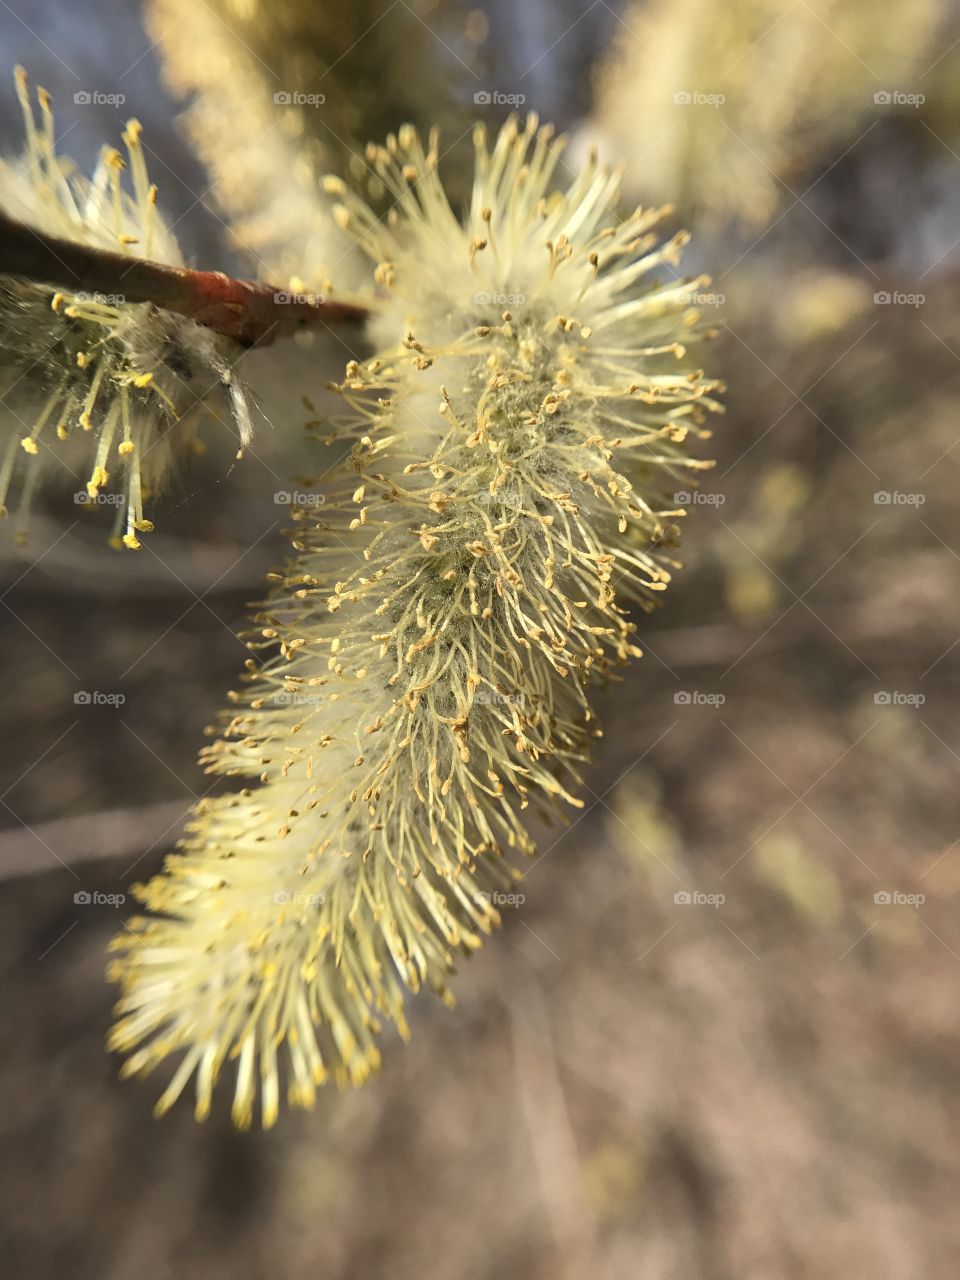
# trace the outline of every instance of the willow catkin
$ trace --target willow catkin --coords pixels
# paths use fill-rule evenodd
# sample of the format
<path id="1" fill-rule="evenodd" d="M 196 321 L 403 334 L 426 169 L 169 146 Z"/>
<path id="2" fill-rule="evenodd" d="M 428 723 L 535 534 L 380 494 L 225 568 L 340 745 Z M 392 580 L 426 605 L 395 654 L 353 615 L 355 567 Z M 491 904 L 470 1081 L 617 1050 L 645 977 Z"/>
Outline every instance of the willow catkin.
<path id="1" fill-rule="evenodd" d="M 880 19 L 872 0 L 723 0 L 656 0 L 630 8 L 615 47 L 597 71 L 596 131 L 627 166 L 624 187 L 635 199 L 663 189 L 671 190 L 683 209 L 709 220 L 734 219 L 761 226 L 795 198 L 789 187 L 832 148 L 852 148 L 878 118 L 896 108 L 895 97 L 924 83 L 922 74 L 936 57 L 933 38 L 946 10 L 943 0 L 916 0 L 909 6 L 890 6 Z"/>
<path id="2" fill-rule="evenodd" d="M 596 730 L 588 697 L 590 678 L 637 654 L 627 603 L 649 605 L 670 580 L 674 511 L 669 498 L 685 469 L 701 466 L 685 450 L 716 403 L 717 384 L 686 362 L 684 344 L 697 322 L 690 300 L 706 281 L 667 278 L 687 237 L 661 238 L 662 210 L 639 210 L 622 222 L 614 214 L 618 178 L 593 162 L 563 191 L 551 187 L 562 143 L 533 119 L 505 126 L 492 147 L 478 127 L 472 200 L 462 225 L 451 209 L 436 172 L 437 143 L 406 127 L 368 154 L 397 203 L 385 224 L 333 179 L 328 186 L 373 260 L 384 297 L 370 331 L 380 354 L 349 365 L 341 390 L 353 445 L 351 478 L 317 514 L 301 515 L 292 545 L 296 553 L 261 621 L 260 642 L 280 646 L 234 698 L 235 713 L 203 757 L 212 771 L 256 780 L 250 788 L 199 805 L 186 845 L 139 894 L 153 915 L 132 921 L 116 941 L 121 998 L 111 1046 L 130 1054 L 125 1071 L 148 1070 L 172 1053 L 181 1060 L 158 1106 L 163 1112 L 195 1075 L 197 1116 L 206 1116 L 220 1069 L 235 1059 L 234 1119 L 248 1125 L 259 1085 L 264 1125 L 277 1117 L 282 1055 L 289 1103 L 309 1106 L 326 1075 L 356 1085 L 379 1063 L 376 1034 L 385 1016 L 406 1036 L 405 993 L 427 983 L 446 1000 L 453 957 L 476 947 L 498 919 L 497 902 L 516 874 L 509 851 L 532 851 L 521 812 L 537 796 L 554 809 L 576 801 L 577 769 Z"/>
<path id="3" fill-rule="evenodd" d="M 197 417 L 216 413 L 210 393 L 223 392 L 242 446 L 252 433 L 245 391 L 231 369 L 241 347 L 194 322 L 144 303 L 127 302 L 121 292 L 111 295 L 72 292 L 0 274 L 0 515 L 5 515 L 11 485 L 20 483 L 17 537 L 24 539 L 32 497 L 44 473 L 60 472 L 80 484 L 77 500 L 115 507 L 114 538 L 130 549 L 140 548 L 138 535 L 154 527 L 143 511 L 147 496 L 161 487 L 176 458 L 195 445 Z M 20 158 L 0 162 L 0 209 L 38 232 L 174 266 L 184 265 L 177 241 L 156 206 L 157 191 L 148 178 L 138 122 L 131 119 L 122 135 L 127 155 L 106 146 L 89 180 L 56 151 L 50 96 L 40 88 L 35 112 L 24 71 L 17 69 L 16 82 L 25 122 L 26 146 Z M 132 192 L 124 186 L 123 171 L 129 170 Z"/>
<path id="4" fill-rule="evenodd" d="M 372 176 L 363 164 L 363 144 L 399 118 L 430 122 L 454 118 L 455 82 L 464 65 L 450 47 L 462 44 L 446 6 L 419 0 L 391 9 L 378 0 L 326 0 L 322 3 L 282 0 L 146 0 L 144 21 L 160 52 L 163 76 L 175 95 L 186 103 L 182 119 L 187 135 L 212 177 L 211 191 L 226 220 L 235 246 L 255 259 L 264 278 L 327 295 L 357 288 L 365 280 L 366 264 L 352 237 L 337 225 L 319 181 L 324 172 L 337 171 L 363 182 Z"/>

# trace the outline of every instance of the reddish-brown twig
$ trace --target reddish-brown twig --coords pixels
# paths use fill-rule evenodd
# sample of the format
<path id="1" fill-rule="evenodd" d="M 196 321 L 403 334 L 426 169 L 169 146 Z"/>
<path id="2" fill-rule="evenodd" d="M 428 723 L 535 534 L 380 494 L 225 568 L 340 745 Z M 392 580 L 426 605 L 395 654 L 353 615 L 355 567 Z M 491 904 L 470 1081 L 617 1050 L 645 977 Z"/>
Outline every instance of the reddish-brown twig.
<path id="1" fill-rule="evenodd" d="M 69 291 L 120 296 L 126 303 L 148 303 L 191 319 L 247 346 L 264 345 L 307 328 L 361 323 L 367 314 L 364 308 L 314 295 L 298 295 L 264 283 L 236 279 L 223 273 L 171 267 L 118 252 L 97 248 L 45 234 L 0 213 L 0 272 Z"/>

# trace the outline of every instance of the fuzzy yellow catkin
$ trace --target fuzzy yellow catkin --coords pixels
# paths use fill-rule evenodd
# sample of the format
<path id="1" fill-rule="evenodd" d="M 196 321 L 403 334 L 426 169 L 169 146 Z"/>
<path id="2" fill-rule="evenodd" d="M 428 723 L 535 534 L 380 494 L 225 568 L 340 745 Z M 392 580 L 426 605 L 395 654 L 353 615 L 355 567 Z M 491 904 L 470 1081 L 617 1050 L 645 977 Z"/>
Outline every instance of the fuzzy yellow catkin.
<path id="1" fill-rule="evenodd" d="M 453 8 L 426 0 L 412 0 L 392 9 L 380 0 L 326 0 L 322 3 L 274 0 L 146 0 L 144 18 L 159 51 L 165 82 L 186 105 L 182 121 L 188 136 L 211 175 L 211 188 L 238 250 L 256 259 L 260 275 L 273 281 L 303 281 L 301 287 L 328 295 L 366 285 L 366 260 L 350 234 L 336 224 L 319 180 L 326 171 L 337 171 L 374 189 L 380 184 L 363 163 L 363 143 L 399 118 L 454 122 L 455 74 L 464 64 L 455 50 L 466 42 L 455 30 Z"/>
<path id="2" fill-rule="evenodd" d="M 625 190 L 636 199 L 658 190 L 670 190 L 682 208 L 714 221 L 736 218 L 746 224 L 763 225 L 795 197 L 789 188 L 831 148 L 853 148 L 881 116 L 897 109 L 895 98 L 924 86 L 923 75 L 937 56 L 932 39 L 946 10 L 943 0 L 916 0 L 908 6 L 888 6 L 881 17 L 871 0 L 722 0 L 653 0 L 628 9 L 611 53 L 598 67 L 595 130 L 626 165 Z"/>
<path id="3" fill-rule="evenodd" d="M 264 1126 L 274 1123 L 284 1076 L 289 1104 L 309 1107 L 329 1073 L 340 1083 L 361 1083 L 380 1062 L 376 1036 L 385 1017 L 406 1037 L 405 994 L 427 984 L 447 1000 L 453 958 L 477 947 L 499 918 L 497 903 L 518 873 L 510 853 L 532 851 L 521 811 L 536 797 L 555 810 L 576 803 L 577 770 L 596 731 L 588 696 L 590 680 L 638 653 L 627 605 L 650 606 L 670 580 L 675 491 L 698 463 L 687 455 L 720 388 L 686 359 L 685 343 L 696 327 L 695 297 L 707 281 L 679 279 L 674 272 L 686 235 L 661 236 L 662 209 L 616 216 L 617 176 L 592 162 L 567 184 L 556 183 L 563 143 L 533 118 L 506 124 L 492 145 L 477 127 L 473 195 L 463 223 L 453 213 L 437 174 L 437 141 L 406 127 L 368 155 L 397 204 L 383 223 L 337 179 L 327 184 L 373 260 L 383 297 L 369 330 L 379 354 L 348 365 L 342 391 L 352 445 L 352 476 L 318 508 L 301 495 L 290 563 L 260 623 L 259 644 L 280 647 L 233 697 L 235 711 L 203 757 L 211 771 L 255 780 L 248 789 L 201 803 L 183 849 L 138 894 L 153 915 L 132 920 L 117 939 L 112 975 L 123 988 L 110 1046 L 129 1055 L 124 1072 L 147 1071 L 172 1054 L 180 1061 L 157 1107 L 164 1112 L 195 1076 L 197 1117 L 206 1117 L 220 1069 L 234 1061 L 233 1116 L 240 1127 L 250 1124 L 258 1091 Z"/>
<path id="4" fill-rule="evenodd" d="M 6 501 L 13 482 L 21 484 L 16 536 L 24 541 L 32 498 L 43 473 L 58 471 L 73 479 L 75 502 L 114 508 L 114 542 L 138 550 L 140 534 L 154 527 L 143 511 L 147 496 L 160 488 L 176 457 L 196 445 L 196 418 L 217 414 L 210 393 L 223 392 L 241 447 L 250 439 L 251 424 L 245 391 L 231 368 L 241 348 L 194 322 L 147 304 L 127 302 L 122 295 L 70 292 L 0 274 L 0 515 L 7 515 Z M 16 85 L 24 115 L 26 146 L 17 160 L 0 160 L 0 209 L 41 233 L 174 266 L 184 265 L 178 243 L 156 206 L 156 187 L 149 182 L 138 121 L 131 119 L 123 133 L 126 156 L 106 146 L 90 180 L 57 153 L 50 96 L 40 88 L 34 108 L 24 70 L 17 68 Z M 128 170 L 132 194 L 123 181 Z"/>

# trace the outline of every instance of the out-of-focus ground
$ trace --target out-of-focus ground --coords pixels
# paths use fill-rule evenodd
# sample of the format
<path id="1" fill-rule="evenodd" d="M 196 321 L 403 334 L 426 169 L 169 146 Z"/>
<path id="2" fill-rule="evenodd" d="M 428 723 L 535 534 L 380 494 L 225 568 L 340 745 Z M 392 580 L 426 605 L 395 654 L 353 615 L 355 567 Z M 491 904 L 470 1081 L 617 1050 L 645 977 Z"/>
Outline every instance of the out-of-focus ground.
<path id="1" fill-rule="evenodd" d="M 702 235 L 695 248 L 725 299 L 707 359 L 729 379 L 728 413 L 707 450 L 718 458 L 697 499 L 686 490 L 685 568 L 657 614 L 639 621 L 647 655 L 598 699 L 606 732 L 571 827 L 540 830 L 540 852 L 519 886 L 526 899 L 489 946 L 461 970 L 453 1014 L 424 996 L 411 1005 L 412 1045 L 387 1040 L 382 1075 L 358 1093 L 324 1092 L 314 1113 L 285 1115 L 272 1133 L 234 1134 L 223 1102 L 203 1128 L 184 1106 L 155 1123 L 153 1082 L 120 1085 L 102 1047 L 113 997 L 103 982 L 104 947 L 125 907 L 75 901 L 76 893 L 117 894 L 158 868 L 183 812 L 209 785 L 194 763 L 202 733 L 241 668 L 244 607 L 280 550 L 285 511 L 272 500 L 294 470 L 324 470 L 299 441 L 295 388 L 315 393 L 347 355 L 335 344 L 258 355 L 252 374 L 273 423 L 227 479 L 233 444 L 221 440 L 185 475 L 138 558 L 109 551 L 93 518 L 51 492 L 26 553 L 0 546 L 4 733 L 0 857 L 32 859 L 36 872 L 0 882 L 3 1257 L 9 1274 L 29 1280 L 299 1280 L 307 1276 L 401 1280 L 583 1280 L 923 1280 L 953 1274 L 960 1238 L 953 1201 L 960 1171 L 960 959 L 958 831 L 960 572 L 960 140 L 953 107 L 931 91 L 922 115 L 870 118 L 803 180 L 771 231 Z M 136 19 L 91 2 L 67 19 L 47 4 L 0 16 L 7 62 L 23 61 L 69 105 L 71 81 L 57 56 L 91 74 L 148 49 Z M 491 10 L 491 41 L 513 65 L 520 36 L 546 50 L 527 105 L 564 109 L 554 76 L 582 84 L 588 57 L 623 19 L 584 4 L 578 31 L 574 6 Z M 182 155 L 147 51 L 130 102 L 170 158 Z M 196 209 L 186 220 L 196 252 L 217 242 L 217 219 Z M 78 863 L 78 847 L 113 841 L 120 854 Z M 123 694 L 122 706 L 75 703 L 78 690 Z M 951 14 L 930 64 L 960 33 Z"/>

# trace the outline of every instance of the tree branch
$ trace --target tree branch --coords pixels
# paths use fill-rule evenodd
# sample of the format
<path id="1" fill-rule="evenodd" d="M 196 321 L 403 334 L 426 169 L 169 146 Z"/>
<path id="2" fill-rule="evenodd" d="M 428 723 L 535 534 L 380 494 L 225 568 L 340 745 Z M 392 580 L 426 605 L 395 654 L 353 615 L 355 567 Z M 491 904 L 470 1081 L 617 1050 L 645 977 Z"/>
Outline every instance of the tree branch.
<path id="1" fill-rule="evenodd" d="M 264 345 L 307 328 L 361 323 L 368 313 L 363 307 L 309 295 L 297 296 L 267 284 L 235 279 L 223 273 L 172 267 L 108 250 L 96 248 L 40 232 L 0 212 L 0 272 L 73 292 L 119 296 L 127 303 L 148 303 L 183 316 L 249 346 Z"/>
<path id="2" fill-rule="evenodd" d="M 122 858 L 137 860 L 162 847 L 163 852 L 170 851 L 182 834 L 192 806 L 190 798 L 160 802 L 135 809 L 107 810 L 64 819 L 57 819 L 32 826 L 25 825 L 0 831 L 0 880 L 67 869 L 76 877 L 76 867 L 86 863 Z"/>

